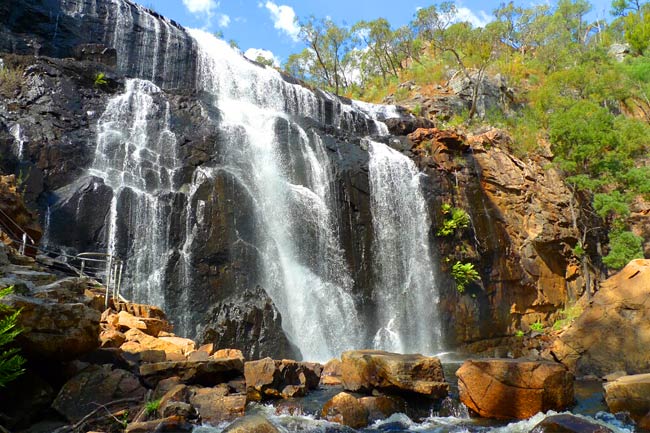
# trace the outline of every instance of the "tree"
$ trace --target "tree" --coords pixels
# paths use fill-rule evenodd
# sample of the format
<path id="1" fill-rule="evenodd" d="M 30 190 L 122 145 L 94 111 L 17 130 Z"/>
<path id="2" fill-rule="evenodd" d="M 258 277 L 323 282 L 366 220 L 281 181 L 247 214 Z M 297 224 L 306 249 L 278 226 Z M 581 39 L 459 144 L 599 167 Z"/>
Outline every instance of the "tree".
<path id="1" fill-rule="evenodd" d="M 25 360 L 18 353 L 18 348 L 7 348 L 21 331 L 16 325 L 17 319 L 20 311 L 13 311 L 5 305 L 0 303 L 0 341 L 0 387 L 4 387 L 8 383 L 15 379 L 24 372 L 23 367 Z M 12 292 L 12 287 L 0 290 L 0 299 Z"/>
<path id="2" fill-rule="evenodd" d="M 300 37 L 304 41 L 308 48 L 296 57 L 290 57 L 285 68 L 290 71 L 300 68 L 306 68 L 300 75 L 311 78 L 319 84 L 331 89 L 338 95 L 343 88 L 350 84 L 346 62 L 349 58 L 348 54 L 351 49 L 350 36 L 349 30 L 339 27 L 330 19 L 317 19 L 312 15 L 306 21 L 301 23 Z"/>

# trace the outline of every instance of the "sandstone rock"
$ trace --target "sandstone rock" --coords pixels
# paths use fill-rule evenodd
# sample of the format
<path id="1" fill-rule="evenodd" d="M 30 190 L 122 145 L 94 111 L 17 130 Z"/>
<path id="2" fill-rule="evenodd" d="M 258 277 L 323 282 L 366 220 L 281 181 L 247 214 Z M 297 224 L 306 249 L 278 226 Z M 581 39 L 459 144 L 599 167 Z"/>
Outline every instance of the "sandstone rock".
<path id="1" fill-rule="evenodd" d="M 317 388 L 319 383 L 321 368 L 320 364 L 314 363 L 303 363 L 290 360 L 273 360 L 268 357 L 261 360 L 245 362 L 244 367 L 244 374 L 246 381 L 248 399 L 258 401 L 267 398 L 286 398 L 305 395 L 307 390 Z"/>
<path id="2" fill-rule="evenodd" d="M 100 313 L 81 303 L 67 303 L 61 304 L 45 300 L 25 297 L 13 294 L 3 298 L 3 303 L 15 309 L 21 309 L 21 313 L 18 317 L 17 325 L 24 330 L 16 339 L 24 354 L 31 360 L 43 359 L 49 361 L 53 360 L 68 361 L 79 357 L 96 349 L 99 345 L 99 323 Z"/>
<path id="3" fill-rule="evenodd" d="M 196 409 L 191 404 L 183 402 L 177 401 L 173 401 L 168 403 L 163 407 L 159 409 L 160 416 L 164 417 L 168 417 L 175 416 L 182 417 L 188 419 L 196 419 L 199 415 Z"/>
<path id="4" fill-rule="evenodd" d="M 175 388 L 178 385 L 184 385 L 179 377 L 173 376 L 166 379 L 163 379 L 158 382 L 154 390 L 152 398 L 155 400 L 160 399 L 171 390 Z"/>
<path id="5" fill-rule="evenodd" d="M 128 342 L 135 342 L 141 345 L 144 349 L 155 350 L 163 350 L 168 355 L 180 355 L 181 360 L 185 360 L 185 358 L 182 347 L 178 345 L 168 341 L 163 338 L 156 338 L 148 335 L 137 329 L 130 329 L 124 334 Z"/>
<path id="6" fill-rule="evenodd" d="M 385 419 L 396 413 L 406 413 L 406 402 L 399 397 L 393 396 L 372 396 L 368 397 L 363 397 L 358 399 L 359 403 L 368 411 L 368 421 L 371 423 L 375 421 Z"/>
<path id="7" fill-rule="evenodd" d="M 208 356 L 212 356 L 213 355 L 215 351 L 214 344 L 210 343 L 202 345 L 196 350 L 201 351 L 207 353 Z"/>
<path id="8" fill-rule="evenodd" d="M 643 374 L 623 376 L 613 381 L 609 382 L 603 384 L 607 406 L 612 413 L 621 412 L 629 412 L 631 417 L 637 421 L 644 417 L 650 410 L 650 373 Z"/>
<path id="9" fill-rule="evenodd" d="M 171 331 L 171 327 L 169 323 L 163 320 L 155 318 L 150 318 L 136 317 L 125 311 L 120 311 L 114 320 L 113 325 L 119 330 L 124 332 L 130 329 L 138 329 L 149 335 L 150 335 L 156 338 L 161 331 Z"/>
<path id="10" fill-rule="evenodd" d="M 328 401 L 323 407 L 321 416 L 329 421 L 334 422 L 354 428 L 362 428 L 368 425 L 368 411 L 366 407 L 350 394 L 343 392 L 338 394 Z"/>
<path id="11" fill-rule="evenodd" d="M 222 389 L 204 388 L 196 390 L 190 398 L 190 403 L 196 408 L 204 422 L 213 423 L 218 423 L 224 421 L 229 421 L 244 416 L 246 404 L 246 395 L 238 395 L 224 396 Z"/>
<path id="12" fill-rule="evenodd" d="M 594 374 L 601 377 L 617 371 L 625 371 L 631 374 L 647 372 L 650 368 L 650 353 L 647 349 L 650 344 L 650 306 L 646 301 L 650 293 L 650 260 L 633 260 L 622 270 L 602 283 L 599 290 L 593 297 L 581 314 L 558 339 L 554 341 L 549 354 L 580 375 Z"/>
<path id="13" fill-rule="evenodd" d="M 327 386 L 337 386 L 342 384 L 341 377 L 341 361 L 336 358 L 329 361 L 324 365 L 322 370 L 320 384 Z"/>
<path id="14" fill-rule="evenodd" d="M 130 341 L 123 344 L 120 348 L 123 352 L 123 356 L 129 363 L 154 363 L 166 361 L 166 353 L 162 350 L 147 349 L 139 343 L 132 341 Z"/>
<path id="15" fill-rule="evenodd" d="M 573 375 L 561 364 L 541 361 L 525 361 L 505 359 L 487 359 L 483 360 L 467 360 L 457 372 L 460 400 L 470 409 L 483 417 L 504 419 L 517 418 L 521 419 L 528 418 L 539 412 L 545 412 L 549 410 L 563 410 L 574 403 Z"/>
<path id="16" fill-rule="evenodd" d="M 612 430 L 604 426 L 570 414 L 560 414 L 547 417 L 536 425 L 529 433 L 613 433 Z"/>
<path id="17" fill-rule="evenodd" d="M 97 408 L 96 404 L 105 404 L 117 400 L 128 398 L 144 398 L 145 392 L 137 377 L 127 371 L 118 369 L 111 370 L 109 366 L 91 366 L 68 381 L 59 392 L 52 406 L 58 412 L 71 422 L 76 422 L 93 410 Z"/>
<path id="18" fill-rule="evenodd" d="M 265 418 L 259 415 L 249 415 L 237 420 L 228 426 L 222 433 L 281 433 L 278 429 Z"/>
<path id="19" fill-rule="evenodd" d="M 207 352 L 197 350 L 190 352 L 186 357 L 188 361 L 207 361 L 211 358 L 210 357 Z"/>
<path id="20" fill-rule="evenodd" d="M 176 410 L 167 410 L 168 407 L 174 403 L 184 403 L 188 402 L 190 391 L 189 386 L 182 384 L 177 384 L 170 389 L 160 398 L 160 402 L 158 410 L 158 414 L 164 417 L 175 415 L 182 415 L 188 418 L 189 412 L 185 414 L 173 412 Z M 156 390 L 159 392 L 162 390 L 158 389 Z"/>
<path id="21" fill-rule="evenodd" d="M 216 359 L 219 358 L 226 358 L 231 359 L 229 358 L 241 359 L 243 362 L 245 359 L 241 350 L 237 349 L 219 349 L 212 354 L 212 357 Z"/>
<path id="22" fill-rule="evenodd" d="M 240 360 L 234 359 L 226 359 L 216 360 L 212 359 L 208 361 L 189 361 L 163 362 L 144 364 L 140 366 L 139 373 L 145 383 L 151 386 L 155 386 L 160 380 L 171 377 L 176 376 L 184 383 L 189 384 L 199 384 L 205 386 L 213 386 L 225 382 L 242 374 L 243 372 L 243 366 Z"/>
<path id="23" fill-rule="evenodd" d="M 126 340 L 126 336 L 121 332 L 114 330 L 102 330 L 99 336 L 100 343 L 100 347 L 105 348 L 117 348 L 121 346 Z"/>
<path id="24" fill-rule="evenodd" d="M 125 429 L 125 433 L 140 433 L 163 432 L 191 432 L 194 426 L 186 421 L 185 417 L 177 416 L 172 416 L 166 418 L 143 422 L 130 423 Z"/>
<path id="25" fill-rule="evenodd" d="M 423 395 L 433 398 L 441 398 L 447 395 L 449 386 L 445 381 L 441 364 L 438 358 L 415 355 L 404 355 L 372 350 L 346 351 L 341 356 L 341 365 L 342 381 L 345 389 L 352 391 L 358 391 L 369 392 L 375 389 L 384 392 L 414 393 Z"/>
<path id="26" fill-rule="evenodd" d="M 386 119 L 384 122 L 392 135 L 406 135 L 411 133 L 420 128 L 434 128 L 434 122 L 426 118 L 411 116 L 413 117 L 392 118 Z"/>
<path id="27" fill-rule="evenodd" d="M 194 350 L 195 350 L 196 344 L 193 340 L 188 339 L 179 337 L 160 337 L 159 340 L 168 343 L 172 344 L 180 348 L 183 354 L 187 354 Z"/>

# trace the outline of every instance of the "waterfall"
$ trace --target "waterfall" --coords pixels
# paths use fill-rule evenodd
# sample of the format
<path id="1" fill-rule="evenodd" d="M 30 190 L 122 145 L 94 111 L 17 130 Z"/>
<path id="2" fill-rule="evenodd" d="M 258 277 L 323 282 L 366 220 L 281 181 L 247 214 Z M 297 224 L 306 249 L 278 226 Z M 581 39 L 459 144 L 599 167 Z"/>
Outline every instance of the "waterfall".
<path id="1" fill-rule="evenodd" d="M 14 140 L 14 153 L 18 160 L 22 161 L 24 156 L 24 152 L 25 138 L 22 131 L 20 124 L 17 123 L 11 127 L 9 131 L 12 136 L 13 136 Z"/>
<path id="2" fill-rule="evenodd" d="M 165 194 L 175 190 L 174 181 L 175 172 L 180 166 L 176 153 L 177 145 L 175 136 L 169 127 L 169 103 L 165 101 L 161 90 L 149 81 L 134 79 L 127 81 L 125 92 L 110 100 L 98 123 L 98 131 L 95 155 L 90 174 L 100 177 L 113 189 L 108 232 L 108 253 L 128 258 L 126 265 L 128 283 L 126 296 L 135 300 L 165 307 L 163 291 L 166 265 L 170 255 L 169 236 L 169 215 Z M 123 254 L 119 254 L 120 245 L 125 245 L 128 250 Z"/>
<path id="3" fill-rule="evenodd" d="M 369 166 L 369 176 L 371 195 L 371 210 L 375 235 L 374 256 L 374 266 L 377 284 L 373 293 L 379 327 L 373 341 L 375 348 L 405 353 L 418 352 L 433 354 L 440 350 L 440 326 L 438 314 L 438 294 L 428 235 L 430 224 L 426 204 L 420 189 L 420 174 L 412 160 L 383 144 L 370 141 L 369 146 L 370 159 Z"/>
<path id="4" fill-rule="evenodd" d="M 234 174 L 252 197 L 261 235 L 262 285 L 282 315 L 285 332 L 307 360 L 327 360 L 344 350 L 363 346 L 362 329 L 351 294 L 352 280 L 346 267 L 336 231 L 337 224 L 332 213 L 332 171 L 322 142 L 314 131 L 306 131 L 295 121 L 294 116 L 303 116 L 325 121 L 325 115 L 319 99 L 310 90 L 285 82 L 276 70 L 261 68 L 246 61 L 223 42 L 201 31 L 190 30 L 199 45 L 198 83 L 204 91 L 213 96 L 214 107 L 219 110 L 223 140 L 220 144 L 224 169 Z M 338 110 L 327 120 L 354 128 L 356 124 L 353 111 Z M 379 123 L 370 120 L 376 131 L 380 130 Z"/>
<path id="5" fill-rule="evenodd" d="M 359 136 L 385 135 L 389 132 L 381 120 L 400 116 L 396 108 L 346 100 L 289 82 L 276 70 L 253 64 L 216 37 L 199 30 L 183 30 L 127 2 L 112 0 L 115 7 L 104 16 L 124 28 L 144 27 L 134 46 L 119 32 L 106 32 L 118 52 L 118 69 L 142 78 L 127 80 L 124 92 L 111 98 L 98 122 L 95 157 L 88 173 L 101 178 L 113 192 L 105 227 L 107 251 L 126 260 L 125 297 L 169 309 L 178 334 L 193 336 L 197 322 L 211 305 L 201 303 L 204 298 L 219 303 L 230 293 L 202 294 L 195 290 L 212 290 L 212 277 L 204 274 L 192 284 L 198 269 L 220 272 L 219 259 L 228 263 L 236 247 L 228 239 L 230 228 L 236 241 L 246 243 L 254 264 L 250 279 L 231 281 L 230 292 L 252 289 L 251 282 L 263 288 L 281 314 L 284 332 L 306 360 L 325 361 L 348 349 L 367 347 L 369 332 L 377 348 L 432 353 L 438 349 L 437 301 L 433 268 L 427 243 L 429 222 L 418 186 L 419 175 L 411 160 L 379 143 L 370 143 L 371 204 L 376 243 L 374 252 L 377 284 L 375 295 L 377 329 L 364 324 L 353 291 L 355 284 L 341 245 L 340 196 L 329 151 L 319 135 L 324 128 Z M 192 167 L 190 146 L 184 147 L 173 131 L 179 124 L 164 90 L 191 85 L 204 122 L 216 131 L 206 160 Z M 246 201 L 243 230 L 252 232 L 240 235 L 234 211 L 226 232 L 211 232 L 219 250 L 202 249 L 199 234 L 209 233 L 218 208 L 221 213 L 234 197 Z M 189 85 L 181 80 L 186 72 L 179 67 L 190 48 L 194 54 Z M 238 195 L 212 198 L 224 178 Z M 79 14 L 98 14 L 92 1 L 74 11 Z M 216 257 L 202 257 L 202 250 Z"/>

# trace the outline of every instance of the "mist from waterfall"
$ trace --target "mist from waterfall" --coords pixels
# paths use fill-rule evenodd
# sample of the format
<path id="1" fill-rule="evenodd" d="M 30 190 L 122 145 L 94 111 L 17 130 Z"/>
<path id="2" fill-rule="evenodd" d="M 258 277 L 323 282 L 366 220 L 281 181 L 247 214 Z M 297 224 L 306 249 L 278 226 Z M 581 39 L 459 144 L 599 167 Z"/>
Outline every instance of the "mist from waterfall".
<path id="1" fill-rule="evenodd" d="M 372 342 L 375 348 L 404 353 L 418 352 L 432 355 L 440 350 L 440 321 L 438 315 L 438 292 L 431 252 L 429 246 L 429 235 L 430 222 L 425 201 L 420 188 L 421 174 L 411 159 L 382 143 L 369 141 L 369 177 L 371 197 L 371 210 L 375 235 L 374 252 L 374 266 L 376 285 L 373 293 L 379 327 Z"/>

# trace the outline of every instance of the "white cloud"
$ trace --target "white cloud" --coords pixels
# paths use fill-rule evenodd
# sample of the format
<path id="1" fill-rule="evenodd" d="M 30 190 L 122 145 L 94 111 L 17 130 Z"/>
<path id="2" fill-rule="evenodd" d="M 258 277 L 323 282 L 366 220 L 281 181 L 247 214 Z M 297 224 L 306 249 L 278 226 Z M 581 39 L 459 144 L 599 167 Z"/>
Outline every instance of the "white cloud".
<path id="1" fill-rule="evenodd" d="M 465 7 L 458 7 L 455 19 L 455 21 L 460 22 L 467 22 L 471 23 L 475 27 L 485 27 L 493 18 L 488 14 L 482 10 L 481 10 L 476 14 L 469 9 Z"/>
<path id="2" fill-rule="evenodd" d="M 296 20 L 296 14 L 292 7 L 285 5 L 278 5 L 268 0 L 265 4 L 266 9 L 268 9 L 274 22 L 274 27 L 277 29 L 282 31 L 291 37 L 295 41 L 299 41 L 299 36 L 300 28 Z"/>
<path id="3" fill-rule="evenodd" d="M 231 21 L 231 19 L 228 15 L 224 14 L 221 14 L 219 17 L 218 23 L 220 27 L 227 28 L 229 25 Z"/>
<path id="4" fill-rule="evenodd" d="M 215 0 L 181 0 L 190 13 L 197 14 L 206 14 L 209 18 L 212 14 L 212 11 L 218 7 L 218 2 Z"/>
<path id="5" fill-rule="evenodd" d="M 274 66 L 279 67 L 280 63 L 279 59 L 274 53 L 269 50 L 262 49 L 256 48 L 248 48 L 244 54 L 248 59 L 255 60 L 260 56 L 268 60 L 272 61 Z"/>

